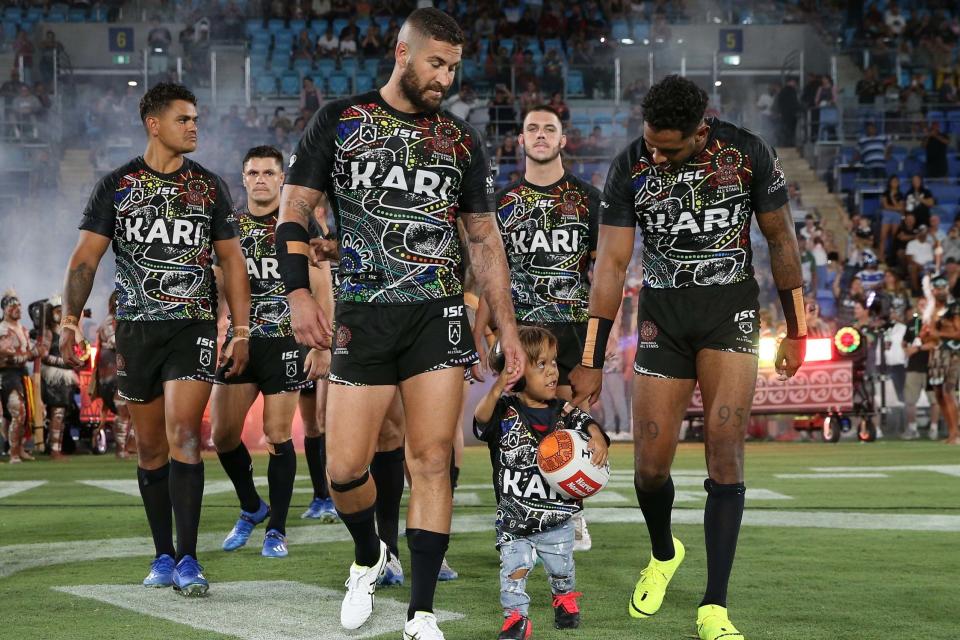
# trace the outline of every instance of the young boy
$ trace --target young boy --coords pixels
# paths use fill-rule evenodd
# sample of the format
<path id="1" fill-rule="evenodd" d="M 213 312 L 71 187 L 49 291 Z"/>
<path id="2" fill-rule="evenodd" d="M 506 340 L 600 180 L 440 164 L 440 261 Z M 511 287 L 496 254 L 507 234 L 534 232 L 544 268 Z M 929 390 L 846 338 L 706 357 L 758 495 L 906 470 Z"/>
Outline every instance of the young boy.
<path id="1" fill-rule="evenodd" d="M 519 336 L 527 361 L 525 374 L 515 395 L 504 395 L 506 375 L 501 375 L 475 410 L 474 431 L 476 436 L 490 445 L 494 470 L 494 484 L 498 501 L 496 524 L 497 542 L 501 557 L 501 604 L 506 618 L 498 639 L 525 640 L 533 632 L 528 613 L 530 599 L 525 590 L 526 579 L 538 556 L 543 562 L 551 586 L 556 629 L 576 628 L 579 624 L 578 592 L 574 592 L 575 574 L 573 555 L 574 527 L 572 517 L 582 511 L 582 501 L 562 497 L 550 487 L 539 471 L 536 458 L 538 445 L 546 435 L 558 429 L 574 429 L 588 433 L 593 465 L 606 465 L 609 440 L 591 415 L 556 397 L 558 376 L 556 337 L 545 328 L 524 326 L 519 328 Z"/>

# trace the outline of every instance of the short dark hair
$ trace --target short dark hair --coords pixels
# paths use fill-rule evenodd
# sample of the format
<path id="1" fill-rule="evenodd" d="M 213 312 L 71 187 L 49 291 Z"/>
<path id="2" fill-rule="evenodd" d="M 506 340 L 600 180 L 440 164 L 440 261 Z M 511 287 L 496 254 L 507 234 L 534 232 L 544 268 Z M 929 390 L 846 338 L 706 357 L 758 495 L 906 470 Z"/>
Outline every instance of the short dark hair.
<path id="1" fill-rule="evenodd" d="M 414 10 L 406 19 L 406 23 L 421 34 L 453 45 L 463 45 L 466 39 L 462 29 L 455 19 L 446 13 L 436 8 L 427 7 Z"/>
<path id="2" fill-rule="evenodd" d="M 656 130 L 679 130 L 684 138 L 692 135 L 703 119 L 708 101 L 707 93 L 691 81 L 676 75 L 670 75 L 652 86 L 642 102 L 644 121 Z"/>
<path id="3" fill-rule="evenodd" d="M 558 343 L 557 339 L 551 331 L 542 327 L 534 326 L 522 326 L 518 328 L 518 337 L 527 360 L 531 364 L 535 364 L 539 357 L 543 355 L 544 349 L 556 348 Z"/>
<path id="4" fill-rule="evenodd" d="M 253 158 L 272 158 L 276 160 L 281 168 L 284 166 L 284 161 L 282 152 L 273 146 L 267 145 L 262 145 L 248 149 L 243 159 L 242 164 L 243 168 L 249 160 Z"/>
<path id="5" fill-rule="evenodd" d="M 530 108 L 527 113 L 524 117 L 524 121 L 526 119 L 526 115 L 536 112 L 545 112 L 553 114 L 557 118 L 560 123 L 562 128 L 563 123 L 559 111 L 555 108 L 548 104 L 540 104 Z"/>
<path id="6" fill-rule="evenodd" d="M 144 94 L 139 105 L 141 121 L 145 121 L 146 117 L 160 115 L 172 102 L 180 100 L 189 102 L 195 106 L 197 105 L 197 97 L 183 85 L 161 81 Z"/>

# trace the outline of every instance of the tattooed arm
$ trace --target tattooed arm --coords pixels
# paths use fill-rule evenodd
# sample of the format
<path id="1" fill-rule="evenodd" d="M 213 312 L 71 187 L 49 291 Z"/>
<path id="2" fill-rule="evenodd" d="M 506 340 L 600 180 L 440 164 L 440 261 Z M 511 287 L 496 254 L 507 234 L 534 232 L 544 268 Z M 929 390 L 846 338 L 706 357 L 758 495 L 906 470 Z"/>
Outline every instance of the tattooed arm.
<path id="1" fill-rule="evenodd" d="M 494 323 L 500 331 L 500 342 L 506 358 L 507 385 L 511 385 L 522 377 L 525 363 L 525 357 L 520 347 L 517 333 L 515 315 L 511 294 L 509 270 L 501 235 L 493 212 L 483 213 L 462 213 L 461 215 L 466 233 L 467 249 L 474 276 L 488 306 Z"/>
<path id="2" fill-rule="evenodd" d="M 69 261 L 63 288 L 63 318 L 73 318 L 74 324 L 81 315 L 91 291 L 99 264 L 111 241 L 108 237 L 89 231 L 81 231 L 79 239 Z M 84 362 L 74 354 L 74 345 L 78 339 L 74 331 L 68 329 L 60 332 L 60 351 L 67 364 L 74 367 L 80 367 Z"/>
<path id="3" fill-rule="evenodd" d="M 770 212 L 757 214 L 757 219 L 759 227 L 767 241 L 769 247 L 771 270 L 778 290 L 794 290 L 803 287 L 803 280 L 799 249 L 792 215 L 788 204 Z M 782 379 L 792 377 L 802 364 L 805 353 L 805 340 L 785 338 L 780 344 L 775 363 L 776 368 Z M 801 314 L 805 311 L 801 308 L 798 312 Z"/>
<path id="4" fill-rule="evenodd" d="M 301 288 L 290 292 L 287 296 L 291 311 L 291 322 L 297 342 L 315 348 L 330 348 L 332 331 L 328 317 L 314 298 L 308 288 Z M 287 223 L 295 223 L 307 230 L 315 208 L 321 201 L 322 191 L 298 185 L 285 184 L 281 190 L 280 211 L 277 226 Z M 303 275 L 309 280 L 309 273 Z"/>

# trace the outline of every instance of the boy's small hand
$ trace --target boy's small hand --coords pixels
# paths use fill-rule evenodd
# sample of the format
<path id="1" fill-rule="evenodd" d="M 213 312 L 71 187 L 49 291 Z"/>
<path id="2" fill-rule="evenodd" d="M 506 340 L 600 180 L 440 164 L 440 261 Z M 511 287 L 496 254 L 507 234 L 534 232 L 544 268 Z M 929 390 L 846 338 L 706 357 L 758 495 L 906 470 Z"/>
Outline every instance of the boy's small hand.
<path id="1" fill-rule="evenodd" d="M 592 452 L 591 463 L 596 466 L 601 467 L 607 463 L 608 457 L 608 447 L 606 442 L 602 435 L 595 434 L 591 436 L 586 448 Z"/>

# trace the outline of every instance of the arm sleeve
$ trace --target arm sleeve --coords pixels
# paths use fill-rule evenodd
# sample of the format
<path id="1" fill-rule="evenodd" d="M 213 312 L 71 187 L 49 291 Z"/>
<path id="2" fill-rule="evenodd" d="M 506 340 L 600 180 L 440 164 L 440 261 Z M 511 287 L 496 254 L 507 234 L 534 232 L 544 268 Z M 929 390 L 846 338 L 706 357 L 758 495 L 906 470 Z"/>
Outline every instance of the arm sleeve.
<path id="1" fill-rule="evenodd" d="M 612 165 L 608 174 L 599 209 L 599 224 L 622 227 L 632 227 L 636 226 L 635 197 L 629 159 L 629 147 L 617 156 Z"/>
<path id="2" fill-rule="evenodd" d="M 772 148 L 758 136 L 755 140 L 755 148 L 752 154 L 751 200 L 754 211 L 758 213 L 764 213 L 774 211 L 784 206 L 788 201 L 788 196 L 785 176 L 780 162 Z"/>
<path id="3" fill-rule="evenodd" d="M 471 127 L 468 135 L 472 138 L 473 144 L 470 150 L 470 158 L 469 163 L 464 173 L 462 182 L 460 186 L 459 207 L 459 213 L 483 213 L 495 211 L 495 205 L 493 200 L 494 190 L 494 181 L 490 169 L 486 152 L 479 134 Z"/>
<path id="4" fill-rule="evenodd" d="M 602 197 L 600 191 L 590 185 L 588 189 L 589 225 L 589 251 L 594 253 L 597 249 L 600 219 L 600 205 Z"/>
<path id="5" fill-rule="evenodd" d="M 588 413 L 574 406 L 568 404 L 564 409 L 565 414 L 564 417 L 565 428 L 573 429 L 587 433 L 591 424 L 596 424 L 600 430 L 608 446 L 610 443 L 610 439 L 601 425 Z M 570 411 L 566 412 L 569 407 Z"/>
<path id="6" fill-rule="evenodd" d="M 217 180 L 217 193 L 213 208 L 212 231 L 211 238 L 215 241 L 225 240 L 239 236 L 239 228 L 233 210 L 233 204 L 229 189 L 224 181 L 218 177 Z"/>
<path id="7" fill-rule="evenodd" d="M 493 412 L 489 421 L 485 422 L 481 422 L 474 418 L 473 425 L 474 435 L 480 440 L 488 443 L 495 442 L 499 435 L 499 430 L 501 421 L 505 412 L 506 404 L 506 398 L 502 397 L 497 402 Z"/>
<path id="8" fill-rule="evenodd" d="M 92 192 L 89 200 L 84 210 L 82 219 L 79 229 L 93 232 L 112 239 L 114 235 L 116 218 L 115 197 L 117 182 L 114 174 L 109 174 L 99 181 Z"/>
<path id="9" fill-rule="evenodd" d="M 330 186 L 335 153 L 335 143 L 342 102 L 332 102 L 317 111 L 312 117 L 288 162 L 285 183 L 309 188 L 326 192 Z"/>

